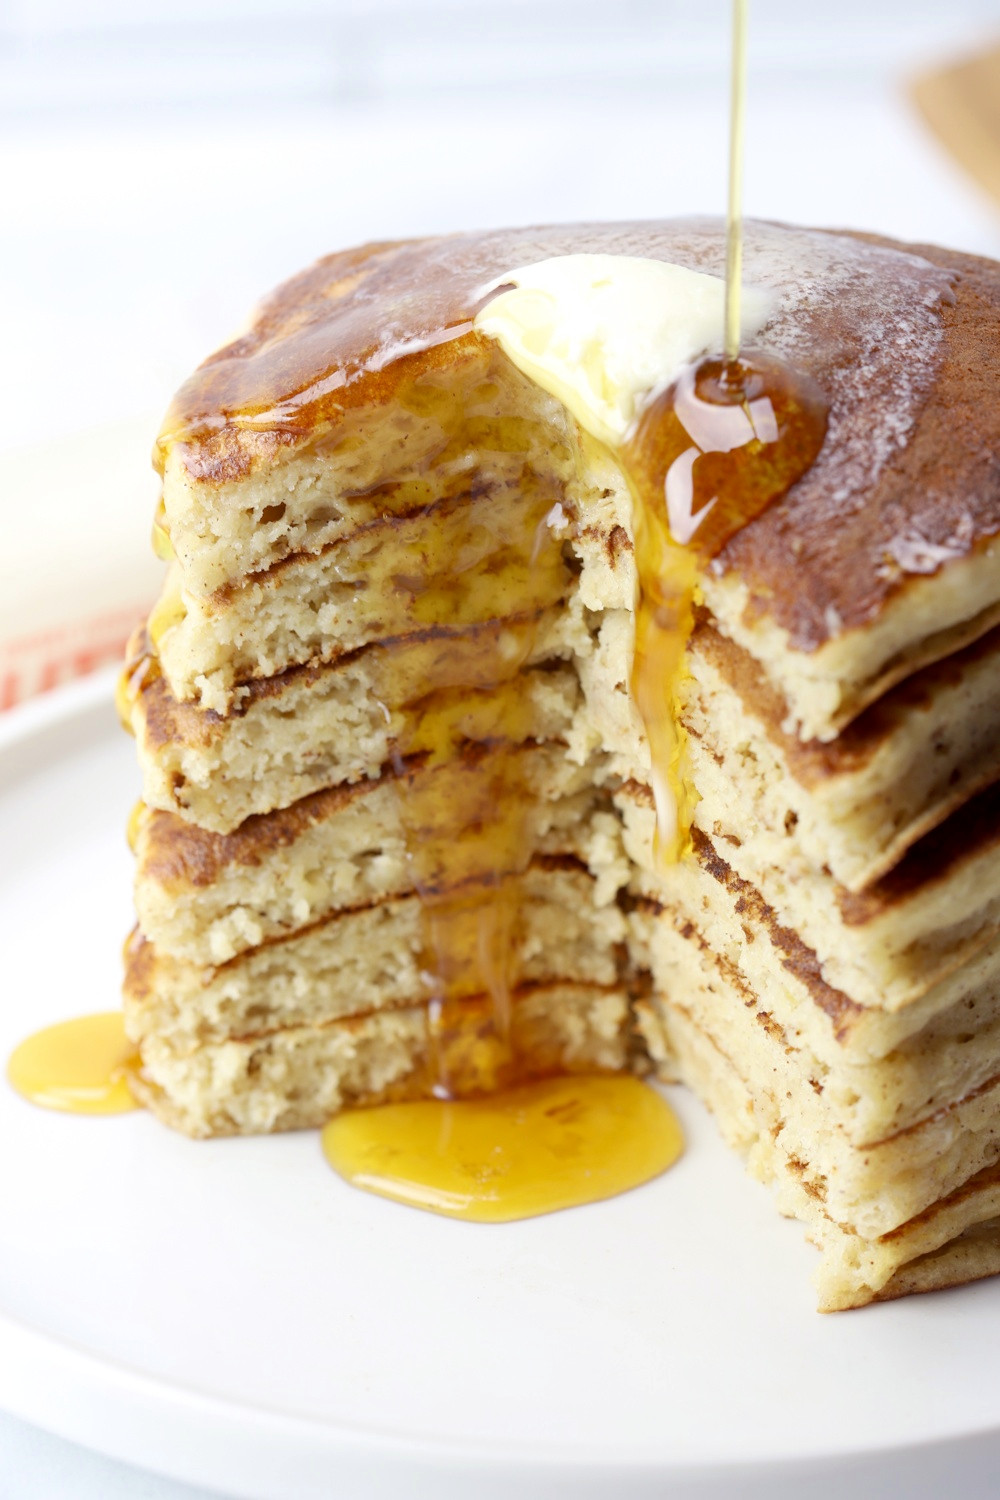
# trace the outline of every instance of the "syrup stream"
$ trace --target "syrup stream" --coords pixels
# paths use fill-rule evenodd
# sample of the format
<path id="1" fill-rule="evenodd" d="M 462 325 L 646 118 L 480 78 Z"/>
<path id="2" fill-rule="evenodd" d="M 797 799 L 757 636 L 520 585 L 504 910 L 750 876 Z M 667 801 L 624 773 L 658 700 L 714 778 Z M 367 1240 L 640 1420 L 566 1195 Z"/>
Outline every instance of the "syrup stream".
<path id="1" fill-rule="evenodd" d="M 740 349 L 741 292 L 742 282 L 742 192 L 745 125 L 747 0 L 733 0 L 730 99 L 729 163 L 727 206 L 724 351 L 727 363 L 736 362 Z"/>

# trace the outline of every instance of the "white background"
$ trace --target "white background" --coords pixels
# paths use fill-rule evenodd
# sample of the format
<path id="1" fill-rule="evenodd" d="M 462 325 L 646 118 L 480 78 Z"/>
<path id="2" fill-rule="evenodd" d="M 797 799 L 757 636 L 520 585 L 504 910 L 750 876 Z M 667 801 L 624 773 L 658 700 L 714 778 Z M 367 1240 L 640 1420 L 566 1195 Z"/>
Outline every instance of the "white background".
<path id="1" fill-rule="evenodd" d="M 728 4 L 723 0 L 575 0 L 325 0 L 165 0 L 144 4 L 129 0 L 0 0 L 0 276 L 4 356 L 0 363 L 0 450 L 45 451 L 55 438 L 133 419 L 153 431 L 172 389 L 206 351 L 229 334 L 261 291 L 318 254 L 352 242 L 509 223 L 662 215 L 720 209 L 724 200 Z M 808 223 L 863 227 L 1000 255 L 1000 212 L 946 159 L 908 105 L 905 83 L 915 72 L 1000 35 L 1000 5 L 983 0 L 844 0 L 826 5 L 760 0 L 752 7 L 746 211 Z M 139 1475 L 0 1417 L 0 1500 L 172 1500 L 195 1492 Z M 0 521 L 28 512 L 45 547 L 54 546 L 44 497 L 23 486 L 0 494 Z M 145 512 L 148 476 L 136 466 L 135 494 Z M 100 532 L 100 499 L 91 497 L 87 524 Z M 16 567 L 30 579 L 33 560 L 27 543 Z"/>
<path id="2" fill-rule="evenodd" d="M 291 0 L 281 9 L 262 0 L 53 0 L 0 2 L 0 198 L 6 227 L 0 252 L 5 358 L 0 364 L 0 441 L 13 446 L 163 408 L 171 390 L 212 345 L 227 338 L 260 292 L 324 251 L 360 241 L 500 224 L 661 215 L 723 208 L 725 179 L 728 0 L 449 0 Z M 752 8 L 746 211 L 824 225 L 850 225 L 1000 253 L 1000 218 L 987 200 L 955 171 L 908 107 L 903 89 L 911 74 L 1000 31 L 997 0 L 838 0 L 828 5 L 761 0 Z"/>

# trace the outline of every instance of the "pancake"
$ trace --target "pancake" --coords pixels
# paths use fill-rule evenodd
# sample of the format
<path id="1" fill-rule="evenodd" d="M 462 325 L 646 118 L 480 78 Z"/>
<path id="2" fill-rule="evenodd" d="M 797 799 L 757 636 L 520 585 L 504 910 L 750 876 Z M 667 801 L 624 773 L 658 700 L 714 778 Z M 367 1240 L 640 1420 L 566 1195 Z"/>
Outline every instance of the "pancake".
<path id="1" fill-rule="evenodd" d="M 435 1083 L 434 1036 L 426 1006 L 411 1006 L 333 1022 L 323 1027 L 286 1028 L 271 1036 L 236 1038 L 177 1053 L 168 1036 L 157 1034 L 143 1042 L 143 1072 L 135 1087 L 140 1100 L 165 1123 L 194 1137 L 254 1134 L 319 1127 L 341 1108 L 428 1097 Z M 512 995 L 511 1041 L 526 1078 L 571 1072 L 618 1071 L 628 1063 L 628 996 L 623 989 L 561 983 L 524 989 Z M 478 998 L 464 1003 L 467 1026 L 489 1028 L 488 1007 Z"/>
<path id="2" fill-rule="evenodd" d="M 695 761 L 722 755 L 742 800 L 752 799 L 754 821 L 781 831 L 792 823 L 795 841 L 813 865 L 826 869 L 851 892 L 861 891 L 892 869 L 910 847 L 1000 776 L 1000 632 L 993 630 L 968 647 L 904 680 L 861 714 L 834 741 L 802 741 L 786 729 L 785 704 L 769 686 L 754 658 L 706 624 L 692 640 L 692 689 L 684 719 Z"/>
<path id="3" fill-rule="evenodd" d="M 309 926 L 270 940 L 218 967 L 194 964 L 165 953 L 138 935 L 126 955 L 134 1034 L 140 1038 L 168 1031 L 176 1047 L 272 1033 L 282 1030 L 427 1003 L 433 989 L 423 963 L 423 937 L 419 898 L 413 892 L 330 913 Z M 626 919 L 615 902 L 596 908 L 590 873 L 574 855 L 538 855 L 524 874 L 516 926 L 510 937 L 513 954 L 509 977 L 514 986 L 550 984 L 556 979 L 610 986 L 619 982 L 620 958 L 616 948 L 625 938 Z M 455 958 L 461 967 L 453 992 L 462 997 L 478 994 L 474 946 Z"/>
<path id="4" fill-rule="evenodd" d="M 913 848 L 896 868 L 859 896 L 839 886 L 828 873 L 795 861 L 787 847 L 776 857 L 770 839 L 739 819 L 744 835 L 721 823 L 712 830 L 729 863 L 744 880 L 758 888 L 784 925 L 794 930 L 823 957 L 823 976 L 864 1005 L 893 1011 L 914 1002 L 932 985 L 961 966 L 993 940 L 1000 920 L 1000 860 L 996 859 L 1000 829 L 1000 799 L 995 786 L 981 794 L 960 813 Z M 652 853 L 654 814 L 650 789 L 630 782 L 615 797 L 622 816 L 625 850 L 638 868 L 637 881 L 644 895 L 660 891 L 660 881 Z M 698 808 L 698 825 L 708 821 L 704 801 Z M 687 870 L 673 877 L 675 886 L 683 886 Z"/>
<path id="5" fill-rule="evenodd" d="M 402 744 L 410 758 L 443 746 L 482 743 L 519 713 L 526 736 L 539 740 L 572 736 L 581 698 L 577 675 L 563 659 L 569 652 L 555 612 L 541 621 L 536 615 L 486 624 L 461 633 L 431 628 L 404 637 L 384 639 L 329 665 L 298 668 L 255 682 L 235 713 L 223 717 L 175 700 L 162 676 L 151 672 L 129 701 L 128 717 L 139 747 L 145 803 L 217 832 L 230 833 L 253 815 L 288 806 L 315 791 L 364 778 L 376 779 Z M 132 640 L 130 660 L 147 660 L 148 636 L 143 629 Z M 432 695 L 425 694 L 421 684 L 431 677 L 437 685 Z"/>
<path id="6" fill-rule="evenodd" d="M 632 494 L 617 453 L 579 415 L 514 363 L 477 315 L 521 268 L 557 255 L 641 256 L 716 275 L 724 263 L 721 225 L 694 221 L 507 231 L 365 247 L 323 260 L 272 294 L 243 338 L 212 356 L 179 392 L 157 445 L 164 489 L 156 535 L 171 564 L 161 600 L 132 645 L 119 706 L 138 743 L 145 806 L 134 822 L 138 931 L 127 947 L 125 1019 L 142 1056 L 142 1090 L 160 1118 L 197 1136 L 316 1126 L 339 1107 L 425 1095 L 434 1088 L 443 985 L 450 1044 L 475 1050 L 504 1027 L 524 1077 L 561 1069 L 650 1068 L 688 1083 L 819 1248 L 819 1306 L 839 1309 L 993 1273 L 1000 1265 L 1000 677 L 1000 409 L 993 396 L 1000 328 L 1000 266 L 958 253 L 857 235 L 749 224 L 744 272 L 764 311 L 756 339 L 817 381 L 830 404 L 826 439 L 811 469 L 697 569 L 697 608 L 675 704 L 679 764 L 693 810 L 689 853 L 669 868 L 654 853 L 654 786 L 663 781 L 632 691 L 639 582 Z"/>
<path id="7" fill-rule="evenodd" d="M 399 800 L 438 786 L 449 799 L 471 799 L 483 787 L 500 800 L 512 784 L 531 795 L 520 847 L 508 870 L 513 874 L 525 863 L 525 852 L 575 854 L 600 874 L 603 862 L 622 858 L 616 839 L 602 839 L 602 820 L 593 816 L 596 798 L 589 769 L 570 764 L 561 745 L 528 747 L 512 761 L 505 755 L 469 755 L 463 760 L 430 769 L 418 767 L 367 782 L 316 793 L 284 810 L 248 820 L 228 836 L 205 831 L 169 814 L 154 812 L 143 818 L 137 841 L 136 905 L 142 932 L 167 952 L 195 963 L 221 963 L 267 940 L 315 923 L 332 911 L 413 890 L 414 881 Z M 480 874 L 475 847 L 456 849 L 446 868 L 431 874 L 453 887 Z"/>

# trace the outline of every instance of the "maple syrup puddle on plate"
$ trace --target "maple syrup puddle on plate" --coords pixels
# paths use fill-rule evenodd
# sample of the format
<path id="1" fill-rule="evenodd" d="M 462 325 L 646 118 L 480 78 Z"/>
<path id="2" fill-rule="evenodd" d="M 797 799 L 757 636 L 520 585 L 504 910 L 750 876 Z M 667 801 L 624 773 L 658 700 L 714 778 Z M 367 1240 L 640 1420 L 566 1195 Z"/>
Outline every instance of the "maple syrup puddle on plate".
<path id="1" fill-rule="evenodd" d="M 121 1011 L 87 1015 L 53 1025 L 31 1035 L 14 1050 L 8 1062 L 7 1076 L 14 1089 L 32 1103 L 50 1109 L 77 1114 L 106 1115 L 123 1113 L 139 1108 L 129 1088 L 129 1078 L 139 1064 L 135 1050 L 125 1034 Z"/>
<path id="2" fill-rule="evenodd" d="M 332 1166 L 348 1181 L 371 1192 L 442 1215 L 479 1222 L 507 1222 L 608 1198 L 651 1180 L 672 1165 L 682 1151 L 683 1139 L 676 1118 L 659 1093 L 629 1074 L 554 1078 L 529 1083 L 480 1098 L 455 1101 L 422 1100 L 346 1112 L 334 1117 L 322 1132 L 323 1151 Z"/>

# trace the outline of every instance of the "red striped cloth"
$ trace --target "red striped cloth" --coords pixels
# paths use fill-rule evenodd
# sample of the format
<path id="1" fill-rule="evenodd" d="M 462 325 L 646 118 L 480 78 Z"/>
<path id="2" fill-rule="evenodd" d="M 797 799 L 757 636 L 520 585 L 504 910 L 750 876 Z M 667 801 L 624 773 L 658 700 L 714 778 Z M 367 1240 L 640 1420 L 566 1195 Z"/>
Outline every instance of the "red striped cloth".
<path id="1" fill-rule="evenodd" d="M 113 610 L 73 624 L 45 630 L 0 643 L 0 713 L 29 698 L 122 658 L 126 643 L 134 627 L 146 615 L 148 603 Z"/>
<path id="2" fill-rule="evenodd" d="M 0 553 L 0 713 L 42 693 L 120 659 L 133 628 L 147 614 L 161 587 L 165 567 L 152 554 L 149 537 L 158 486 L 148 456 L 158 419 L 150 416 L 124 419 L 99 429 L 54 436 L 43 444 L 0 451 L 0 519 L 4 532 Z"/>

